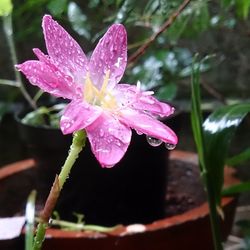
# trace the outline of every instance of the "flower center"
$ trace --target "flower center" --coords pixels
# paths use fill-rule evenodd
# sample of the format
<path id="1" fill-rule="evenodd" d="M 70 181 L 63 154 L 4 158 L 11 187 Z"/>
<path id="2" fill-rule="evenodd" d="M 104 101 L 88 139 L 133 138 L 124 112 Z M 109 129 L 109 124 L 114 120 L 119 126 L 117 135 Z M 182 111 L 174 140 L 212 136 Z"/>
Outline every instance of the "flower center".
<path id="1" fill-rule="evenodd" d="M 110 71 L 106 71 L 101 89 L 99 90 L 97 89 L 91 80 L 91 79 L 88 72 L 87 75 L 84 86 L 84 100 L 90 104 L 100 106 L 105 109 L 114 109 L 117 107 L 117 103 L 115 98 L 110 92 L 107 88 L 110 74 Z"/>

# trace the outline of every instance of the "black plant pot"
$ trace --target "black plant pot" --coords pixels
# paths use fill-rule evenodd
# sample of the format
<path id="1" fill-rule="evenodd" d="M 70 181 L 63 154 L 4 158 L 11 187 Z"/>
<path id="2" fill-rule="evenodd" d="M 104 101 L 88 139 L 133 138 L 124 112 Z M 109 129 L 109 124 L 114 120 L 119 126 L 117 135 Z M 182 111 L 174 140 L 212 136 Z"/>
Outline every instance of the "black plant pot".
<path id="1" fill-rule="evenodd" d="M 114 167 L 110 169 L 103 169 L 98 163 L 91 151 L 89 143 L 85 147 L 72 170 L 70 176 L 63 189 L 56 208 L 62 219 L 73 220 L 73 212 L 84 214 L 86 222 L 95 224 L 106 225 L 141 223 L 149 223 L 157 219 L 164 217 L 164 209 L 166 190 L 166 175 L 168 160 L 168 152 L 164 146 L 153 147 L 148 144 L 145 137 L 133 133 L 132 141 L 124 158 Z M 43 203 L 49 191 L 55 177 L 59 172 L 67 155 L 71 142 L 71 136 L 63 136 L 60 130 L 40 128 L 22 124 L 18 115 L 20 135 L 23 140 L 27 145 L 30 151 L 30 156 L 35 159 L 37 167 L 37 188 Z"/>

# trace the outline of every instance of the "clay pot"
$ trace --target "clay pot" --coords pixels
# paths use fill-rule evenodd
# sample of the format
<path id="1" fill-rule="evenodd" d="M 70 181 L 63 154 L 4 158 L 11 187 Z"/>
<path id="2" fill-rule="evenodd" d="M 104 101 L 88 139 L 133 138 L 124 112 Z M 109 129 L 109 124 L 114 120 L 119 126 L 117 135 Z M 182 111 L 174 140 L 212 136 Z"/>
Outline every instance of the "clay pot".
<path id="1" fill-rule="evenodd" d="M 46 238 L 43 249 L 61 249 L 108 250 L 118 249 L 121 250 L 161 250 L 165 249 L 178 250 L 182 249 L 203 250 L 209 250 L 213 249 L 212 244 L 212 239 L 209 222 L 209 217 L 208 204 L 205 202 L 200 205 L 192 209 L 181 214 L 157 220 L 152 223 L 130 226 L 120 226 L 115 230 L 107 234 L 88 232 L 79 232 L 65 231 L 57 229 L 47 229 Z M 221 222 L 221 228 L 224 241 L 231 230 L 236 204 L 237 198 L 233 197 L 226 197 L 222 199 L 222 206 L 225 216 L 225 220 Z M 4 168 L 0 170 L 0 186 L 6 176 L 11 176 L 32 167 L 32 162 L 22 162 Z M 197 163 L 197 158 L 195 154 L 176 150 L 170 153 L 172 161 L 176 159 L 188 163 Z M 225 168 L 225 186 L 229 186 L 239 182 L 233 175 L 233 170 L 229 168 Z"/>

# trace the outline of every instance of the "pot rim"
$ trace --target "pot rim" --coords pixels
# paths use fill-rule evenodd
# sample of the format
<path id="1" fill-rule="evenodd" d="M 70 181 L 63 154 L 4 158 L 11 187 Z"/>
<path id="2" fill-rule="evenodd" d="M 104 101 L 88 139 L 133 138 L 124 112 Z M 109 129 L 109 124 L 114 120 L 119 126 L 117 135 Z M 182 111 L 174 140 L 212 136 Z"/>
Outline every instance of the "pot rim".
<path id="1" fill-rule="evenodd" d="M 205 202 L 197 207 L 178 215 L 176 215 L 157 220 L 149 224 L 140 224 L 138 232 L 135 225 L 135 230 L 128 230 L 129 225 L 125 226 L 123 225 L 119 225 L 112 231 L 105 233 L 94 232 L 86 231 L 69 231 L 58 229 L 48 228 L 46 232 L 46 238 L 104 238 L 109 236 L 118 237 L 122 237 L 126 235 L 137 234 L 148 231 L 155 231 L 173 227 L 177 225 L 184 224 L 189 221 L 201 219 L 209 215 L 209 210 L 207 202 Z M 8 177 L 19 172 L 35 167 L 34 162 L 32 159 L 25 160 L 6 165 L 0 169 L 0 180 Z M 174 160 L 187 161 L 191 163 L 198 163 L 198 159 L 197 154 L 187 151 L 175 150 L 170 152 L 170 159 Z M 241 182 L 233 176 L 235 170 L 229 167 L 225 167 L 224 172 L 224 186 L 228 186 Z M 221 203 L 222 203 L 222 207 L 226 207 L 236 199 L 236 197 L 223 197 Z"/>

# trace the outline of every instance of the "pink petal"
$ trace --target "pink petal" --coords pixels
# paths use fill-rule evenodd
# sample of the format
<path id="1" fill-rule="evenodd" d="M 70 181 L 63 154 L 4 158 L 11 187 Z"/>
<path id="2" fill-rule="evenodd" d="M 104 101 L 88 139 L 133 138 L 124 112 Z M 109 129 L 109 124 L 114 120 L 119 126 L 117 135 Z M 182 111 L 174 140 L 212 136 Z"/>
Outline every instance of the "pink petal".
<path id="1" fill-rule="evenodd" d="M 134 110 L 130 110 L 126 109 L 128 110 L 123 110 L 120 115 L 119 120 L 128 126 L 134 129 L 139 132 L 161 140 L 164 142 L 176 145 L 178 141 L 178 139 L 175 133 L 168 127 L 161 122 L 156 119 L 155 119 L 150 116 L 149 115 L 140 113 Z"/>
<path id="2" fill-rule="evenodd" d="M 73 83 L 62 72 L 58 71 L 56 67 L 53 67 L 43 62 L 31 60 L 15 66 L 17 69 L 23 73 L 24 73 L 28 80 L 34 85 L 40 87 L 44 91 L 49 93 L 57 97 L 61 97 L 69 99 L 73 99 L 82 95 L 82 89 L 72 87 Z"/>
<path id="3" fill-rule="evenodd" d="M 85 74 L 87 70 L 88 60 L 86 56 L 76 41 L 66 32 L 62 26 L 61 26 L 48 15 L 44 15 L 42 24 L 47 50 L 49 55 L 56 65 L 64 71 L 68 75 L 74 77 L 75 82 L 83 83 Z"/>
<path id="4" fill-rule="evenodd" d="M 123 25 L 119 24 L 113 24 L 108 30 L 98 43 L 91 57 L 89 67 L 92 80 L 96 86 L 100 89 L 103 83 L 104 77 L 107 71 L 110 71 L 110 78 L 108 88 L 112 89 L 115 85 L 115 84 L 119 82 L 123 75 L 126 67 L 127 59 L 127 36 L 126 31 Z"/>
<path id="5" fill-rule="evenodd" d="M 51 68 L 58 74 L 62 76 L 68 82 L 69 82 L 70 89 L 73 91 L 74 88 L 76 91 L 76 98 L 81 98 L 83 91 L 83 87 L 82 83 L 80 84 L 76 83 L 78 82 L 73 82 L 73 78 L 69 75 L 64 74 L 53 62 L 48 55 L 45 55 L 40 49 L 36 48 L 34 48 L 33 51 L 35 55 L 36 55 L 39 60 L 40 61 L 45 63 Z M 79 93 L 80 91 L 80 95 Z M 73 99 L 72 97 L 71 99 Z"/>
<path id="6" fill-rule="evenodd" d="M 49 64 L 53 64 L 50 60 L 49 56 L 44 54 L 40 49 L 36 48 L 34 48 L 33 51 L 35 55 L 36 55 L 39 60 L 39 61 L 44 62 Z"/>
<path id="7" fill-rule="evenodd" d="M 131 129 L 126 126 L 122 124 L 116 119 L 110 115 L 103 113 L 95 122 L 86 128 L 87 133 L 91 146 L 92 151 L 97 159 L 103 167 L 111 167 L 118 163 L 124 155 L 130 143 L 131 137 Z"/>
<path id="8" fill-rule="evenodd" d="M 153 114 L 158 115 L 162 117 L 172 115 L 175 109 L 166 103 L 162 102 L 159 101 L 155 98 L 148 92 L 140 91 L 135 85 L 123 84 L 119 84 L 115 86 L 114 92 L 117 100 L 120 101 L 120 106 L 128 106 L 134 109 L 136 109 L 142 111 L 146 111 Z"/>
<path id="9" fill-rule="evenodd" d="M 100 116 L 102 112 L 101 108 L 100 108 L 96 106 L 92 106 L 85 102 L 81 99 L 77 100 L 75 100 L 70 103 L 65 109 L 62 118 L 61 116 L 60 126 L 63 133 L 64 134 L 68 134 L 85 128 L 91 124 Z"/>

